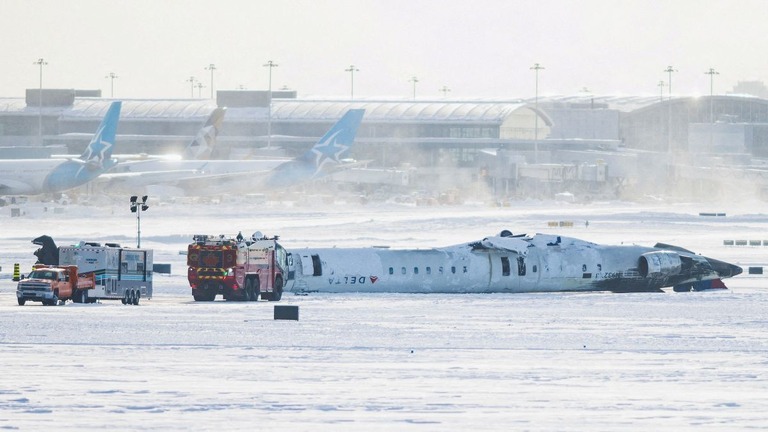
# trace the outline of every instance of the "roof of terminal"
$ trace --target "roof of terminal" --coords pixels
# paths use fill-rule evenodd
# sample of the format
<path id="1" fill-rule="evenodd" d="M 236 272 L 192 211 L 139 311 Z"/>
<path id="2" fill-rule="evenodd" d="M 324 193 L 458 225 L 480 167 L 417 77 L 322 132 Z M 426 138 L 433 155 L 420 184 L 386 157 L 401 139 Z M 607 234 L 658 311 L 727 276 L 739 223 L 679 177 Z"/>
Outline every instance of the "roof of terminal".
<path id="1" fill-rule="evenodd" d="M 341 117 L 346 110 L 354 108 L 366 110 L 366 119 L 384 122 L 391 120 L 401 122 L 446 122 L 499 122 L 515 111 L 522 108 L 533 108 L 535 100 L 531 98 L 524 100 L 468 100 L 464 101 L 422 100 L 411 101 L 395 100 L 353 100 L 274 99 L 272 107 L 272 120 L 283 120 L 324 121 Z M 208 99 L 124 99 L 121 116 L 125 118 L 144 119 L 156 119 L 166 121 L 206 118 L 216 106 L 215 101 Z M 599 104 L 607 108 L 627 112 L 650 107 L 660 102 L 661 96 L 638 96 L 594 95 L 586 93 L 580 93 L 573 95 L 547 95 L 538 97 L 538 103 L 548 108 L 567 107 L 575 105 Z M 78 97 L 71 106 L 42 106 L 43 112 L 49 115 L 59 115 L 69 120 L 90 120 L 103 117 L 113 99 Z M 37 115 L 39 109 L 35 106 L 26 104 L 25 98 L 0 98 L 0 114 Z M 231 121 L 246 121 L 250 119 L 265 118 L 269 115 L 267 107 L 229 107 L 227 117 Z M 722 97 L 765 101 L 749 95 L 718 95 Z M 673 97 L 678 101 L 687 100 L 692 97 Z"/>

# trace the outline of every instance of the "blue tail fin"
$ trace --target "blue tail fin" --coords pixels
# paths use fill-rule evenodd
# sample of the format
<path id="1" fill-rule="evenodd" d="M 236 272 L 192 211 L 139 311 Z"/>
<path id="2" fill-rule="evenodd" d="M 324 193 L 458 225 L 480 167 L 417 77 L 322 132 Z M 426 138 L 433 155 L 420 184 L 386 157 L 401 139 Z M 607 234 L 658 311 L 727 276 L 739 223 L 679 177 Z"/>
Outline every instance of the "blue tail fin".
<path id="1" fill-rule="evenodd" d="M 87 183 L 114 166 L 117 162 L 112 157 L 113 146 L 115 142 L 116 131 L 121 109 L 121 102 L 117 101 L 112 103 L 97 130 L 83 154 L 77 159 L 69 159 L 57 166 L 43 179 L 43 192 L 50 193 L 56 193 L 74 188 Z"/>
<path id="2" fill-rule="evenodd" d="M 350 109 L 314 146 L 299 157 L 293 160 L 284 163 L 275 168 L 268 179 L 267 184 L 274 187 L 282 187 L 289 186 L 323 176 L 334 171 L 348 155 L 354 141 L 365 111 L 364 109 Z"/>
<path id="3" fill-rule="evenodd" d="M 89 165 L 89 167 L 100 169 L 108 169 L 116 163 L 112 159 L 113 146 L 115 142 L 116 132 L 121 109 L 122 102 L 115 100 L 110 106 L 100 125 L 86 149 L 79 159 Z"/>
<path id="4" fill-rule="evenodd" d="M 360 124 L 365 113 L 365 109 L 350 109 L 312 148 L 304 153 L 299 159 L 313 164 L 317 172 L 321 171 L 326 164 L 338 164 L 343 159 L 348 156 L 349 150 L 353 144 Z"/>
<path id="5" fill-rule="evenodd" d="M 195 138 L 184 151 L 183 158 L 190 160 L 205 160 L 210 159 L 211 154 L 216 141 L 217 136 L 226 113 L 226 108 L 216 108 L 209 117 L 206 123 L 198 132 Z"/>

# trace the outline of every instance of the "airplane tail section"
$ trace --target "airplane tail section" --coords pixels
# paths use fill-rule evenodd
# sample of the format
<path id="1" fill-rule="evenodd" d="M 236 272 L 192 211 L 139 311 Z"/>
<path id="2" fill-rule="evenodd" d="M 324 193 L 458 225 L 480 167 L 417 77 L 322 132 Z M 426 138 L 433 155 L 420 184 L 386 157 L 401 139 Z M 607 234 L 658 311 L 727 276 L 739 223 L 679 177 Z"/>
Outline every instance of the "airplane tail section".
<path id="1" fill-rule="evenodd" d="M 364 109 L 350 109 L 314 146 L 296 159 L 286 162 L 275 168 L 267 181 L 268 185 L 274 187 L 284 187 L 327 175 L 332 172 L 341 165 L 343 160 L 347 157 L 354 141 L 365 111 Z"/>
<path id="2" fill-rule="evenodd" d="M 110 106 L 92 139 L 82 155 L 76 159 L 69 159 L 54 168 L 43 180 L 41 189 L 45 193 L 56 193 L 77 187 L 89 182 L 114 166 L 117 162 L 112 155 L 121 108 L 121 101 L 114 101 Z"/>
<path id="3" fill-rule="evenodd" d="M 186 148 L 183 155 L 183 159 L 192 160 L 205 160 L 210 159 L 211 154 L 215 145 L 218 133 L 221 127 L 226 112 L 226 108 L 216 108 L 211 114 L 203 127 L 198 132 L 194 140 Z"/>
<path id="4" fill-rule="evenodd" d="M 102 121 L 87 147 L 79 159 L 86 164 L 90 169 L 101 170 L 105 170 L 110 168 L 117 163 L 112 158 L 113 148 L 115 141 L 117 127 L 121 109 L 122 101 L 114 101 L 110 106 Z"/>

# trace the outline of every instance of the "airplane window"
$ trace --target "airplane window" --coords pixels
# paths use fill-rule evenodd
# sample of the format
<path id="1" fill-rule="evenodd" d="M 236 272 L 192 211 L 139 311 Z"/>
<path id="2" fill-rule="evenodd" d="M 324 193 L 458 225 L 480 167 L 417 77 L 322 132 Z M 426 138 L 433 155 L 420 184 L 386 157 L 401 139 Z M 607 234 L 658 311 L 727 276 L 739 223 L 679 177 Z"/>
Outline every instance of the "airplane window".
<path id="1" fill-rule="evenodd" d="M 601 264 L 597 264 L 597 268 L 599 272 L 600 270 L 601 272 L 602 268 Z"/>
<path id="2" fill-rule="evenodd" d="M 418 274 L 419 272 L 418 267 L 414 267 L 414 274 Z"/>
<path id="3" fill-rule="evenodd" d="M 585 272 L 587 271 L 587 267 L 585 263 L 582 267 L 582 271 Z"/>
<path id="4" fill-rule="evenodd" d="M 502 272 L 502 276 L 510 276 L 510 267 L 509 258 L 507 257 L 501 257 Z"/>
<path id="5" fill-rule="evenodd" d="M 389 274 L 392 275 L 394 274 L 394 270 L 393 267 L 389 267 Z"/>
<path id="6" fill-rule="evenodd" d="M 438 273 L 442 275 L 444 271 L 443 267 L 441 266 L 439 266 L 438 271 Z"/>
<path id="7" fill-rule="evenodd" d="M 456 267 L 454 266 L 452 266 L 451 269 L 452 274 L 455 274 L 456 272 Z"/>
<path id="8" fill-rule="evenodd" d="M 537 265 L 533 265 L 532 270 L 535 274 L 537 271 Z"/>
<path id="9" fill-rule="evenodd" d="M 468 271 L 467 266 L 463 266 L 463 273 L 467 273 Z"/>
<path id="10" fill-rule="evenodd" d="M 402 267 L 401 270 L 401 272 L 404 276 L 407 272 L 406 267 Z"/>
<path id="11" fill-rule="evenodd" d="M 426 273 L 429 275 L 431 275 L 431 267 L 427 266 L 426 269 Z"/>

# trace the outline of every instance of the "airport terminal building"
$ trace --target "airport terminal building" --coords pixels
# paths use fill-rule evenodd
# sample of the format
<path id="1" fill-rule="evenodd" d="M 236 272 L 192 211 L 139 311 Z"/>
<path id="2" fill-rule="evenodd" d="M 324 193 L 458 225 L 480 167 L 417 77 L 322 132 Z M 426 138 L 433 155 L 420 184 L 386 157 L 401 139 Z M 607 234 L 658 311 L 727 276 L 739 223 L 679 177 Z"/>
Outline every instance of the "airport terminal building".
<path id="1" fill-rule="evenodd" d="M 409 170 L 408 186 L 419 190 L 439 183 L 445 189 L 480 183 L 490 186 L 497 197 L 532 192 L 554 194 L 575 183 L 581 184 L 581 193 L 613 193 L 629 185 L 643 185 L 656 190 L 671 179 L 706 183 L 706 177 L 693 181 L 697 171 L 684 166 L 728 167 L 741 166 L 754 170 L 755 161 L 768 156 L 768 99 L 741 95 L 705 97 L 656 97 L 600 96 L 588 94 L 541 97 L 535 100 L 301 100 L 294 91 L 275 91 L 271 93 L 263 91 L 218 91 L 216 99 L 124 100 L 114 153 L 131 154 L 155 154 L 180 153 L 216 106 L 228 107 L 213 157 L 220 159 L 240 159 L 279 155 L 292 156 L 302 153 L 351 107 L 367 110 L 351 155 L 373 169 Z M 25 98 L 0 98 L 0 158 L 25 157 L 46 157 L 52 154 L 80 154 L 112 100 L 100 97 L 100 92 L 62 89 L 29 89 Z"/>

